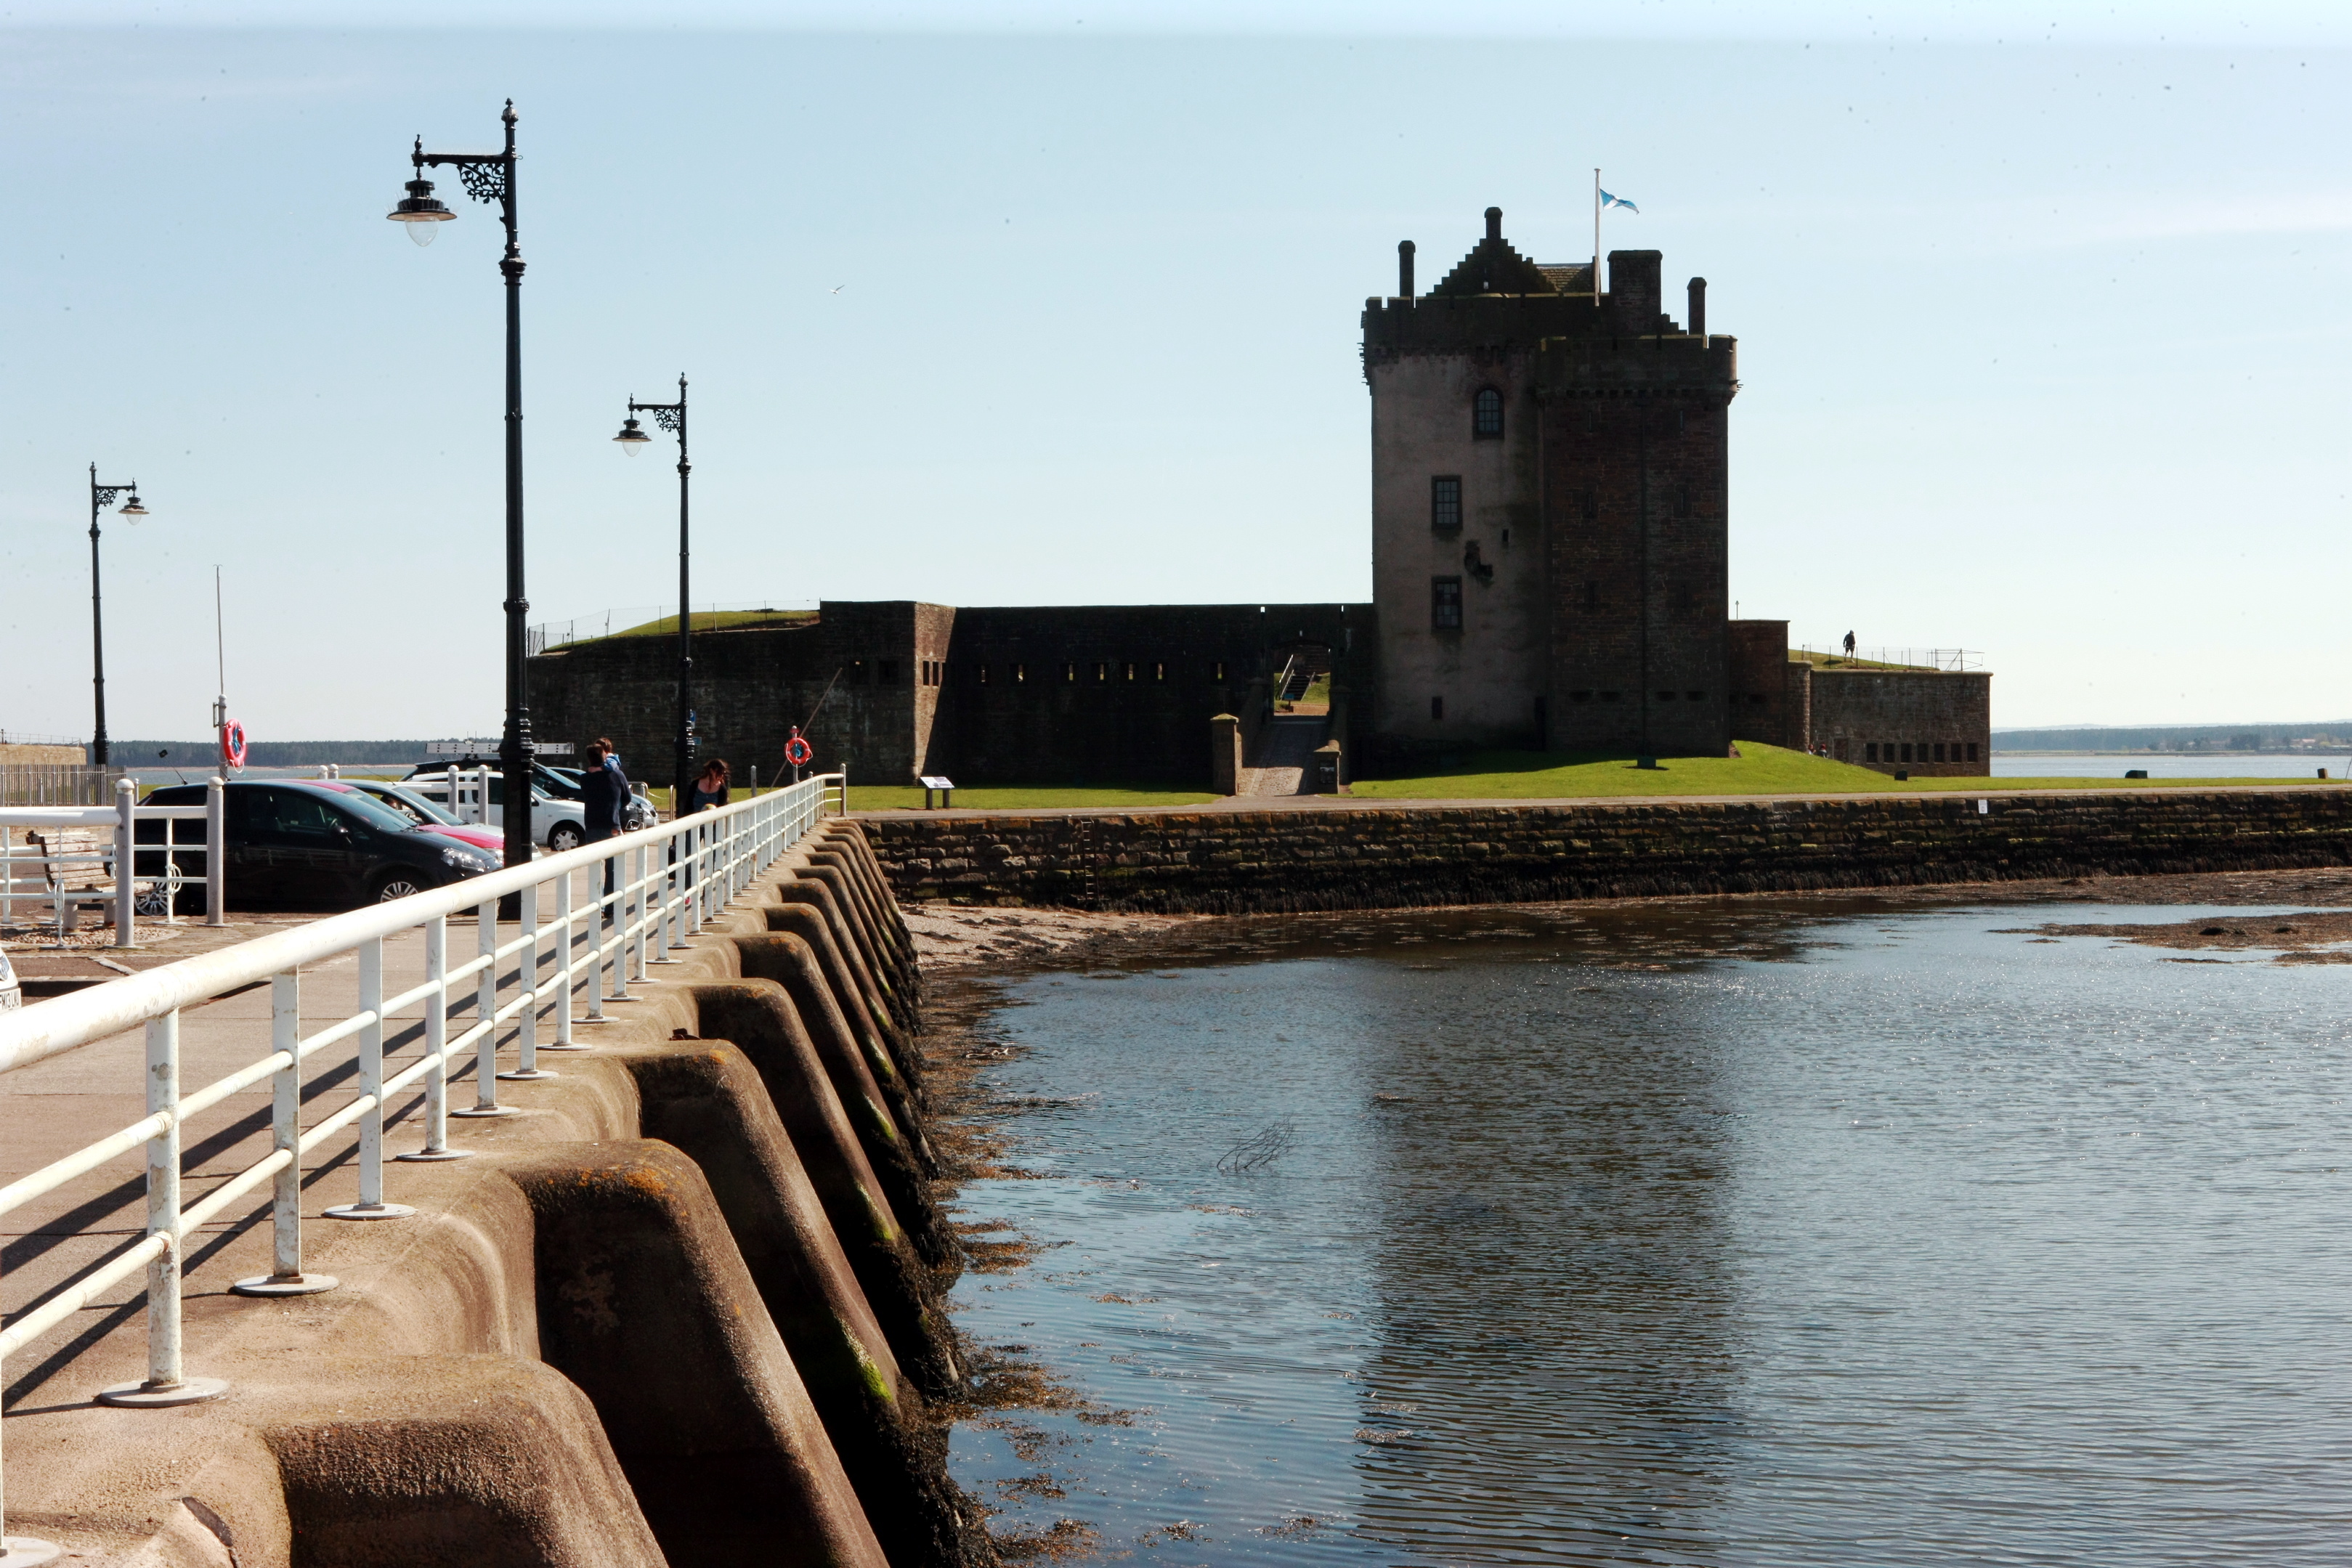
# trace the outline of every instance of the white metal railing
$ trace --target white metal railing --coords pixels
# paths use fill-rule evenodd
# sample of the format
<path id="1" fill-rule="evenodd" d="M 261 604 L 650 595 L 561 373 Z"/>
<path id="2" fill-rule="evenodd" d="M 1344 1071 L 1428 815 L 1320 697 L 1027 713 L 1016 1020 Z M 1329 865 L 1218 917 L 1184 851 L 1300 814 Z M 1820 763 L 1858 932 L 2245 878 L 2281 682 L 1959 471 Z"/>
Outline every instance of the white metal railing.
<path id="1" fill-rule="evenodd" d="M 1820 655 L 1831 661 L 1852 661 L 1857 664 L 1885 666 L 1897 672 L 1911 670 L 1933 670 L 1948 673 L 1965 673 L 1986 670 L 1988 655 L 1982 651 L 1954 648 L 1896 647 L 1859 648 L 1848 654 L 1840 643 Z M 1800 650 L 1810 658 L 1815 654 L 1810 643 Z"/>
<path id="2" fill-rule="evenodd" d="M 0 1072 L 11 1071 L 143 1025 L 147 1116 L 0 1189 L 1 1216 L 145 1144 L 147 1209 L 142 1239 L 56 1289 L 0 1331 L 0 1363 L 145 1269 L 149 1376 L 100 1393 L 102 1402 L 132 1406 L 173 1406 L 215 1396 L 226 1385 L 187 1375 L 182 1364 L 181 1263 L 184 1238 L 263 1185 L 272 1183 L 273 1272 L 236 1282 L 236 1292 L 259 1297 L 314 1293 L 338 1282 L 302 1270 L 301 1159 L 356 1124 L 358 1202 L 321 1211 L 337 1220 L 399 1219 L 415 1210 L 386 1200 L 383 1143 L 391 1098 L 422 1084 L 422 1147 L 395 1160 L 461 1158 L 447 1144 L 446 1118 L 512 1115 L 496 1098 L 499 1081 L 540 1079 L 539 1051 L 593 1049 L 574 1040 L 574 1022 L 603 1022 L 606 999 L 627 999 L 630 980 L 642 980 L 846 797 L 838 775 L 824 775 L 668 823 L 255 939 L 0 1016 Z M 270 1049 L 227 1076 L 184 1093 L 179 1082 L 181 1009 L 266 979 L 272 987 Z M 266 1081 L 273 1083 L 272 1152 L 190 1204 L 179 1193 L 184 1132 L 192 1118 Z M 357 1009 L 306 1033 L 300 1009 L 299 968 L 347 954 L 357 956 Z M 338 1045 L 355 1055 L 357 1096 L 306 1130 L 300 1124 L 304 1064 Z M 385 996 L 385 940 L 421 930 L 425 980 Z M 386 1076 L 385 1023 L 411 1012 L 422 1018 L 420 1057 Z M 449 916 L 473 913 L 477 955 L 452 963 L 447 942 Z M 476 1103 L 447 1108 L 449 1070 L 472 1054 Z M 509 1030 L 514 1067 L 499 1071 L 500 1031 Z M 515 905 L 515 935 L 500 935 L 500 902 Z M 539 1046 L 541 1014 L 552 1013 L 554 1040 Z M 552 892 L 553 924 L 541 925 L 542 896 Z M 575 991 L 585 988 L 587 1017 L 575 1021 Z"/>
<path id="3" fill-rule="evenodd" d="M 185 883 L 178 864 L 179 853 L 197 847 L 179 838 L 180 822 L 204 823 L 207 925 L 224 925 L 225 841 L 222 779 L 211 779 L 205 806 L 158 806 L 138 803 L 132 781 L 119 777 L 114 783 L 116 805 L 0 808 L 0 925 L 13 925 L 19 903 L 47 904 L 62 944 L 72 908 L 100 889 L 68 889 L 64 883 L 76 868 L 88 869 L 113 881 L 103 895 L 112 913 L 116 946 L 133 946 L 142 886 L 151 895 L 148 911 L 176 922 L 176 896 Z M 111 835 L 100 849 L 65 850 L 16 838 L 42 829 L 110 830 Z M 140 840 L 138 823 L 161 822 L 161 834 L 152 842 Z M 20 867 L 35 870 L 34 879 L 19 877 Z M 142 875 L 142 859 L 154 869 Z"/>

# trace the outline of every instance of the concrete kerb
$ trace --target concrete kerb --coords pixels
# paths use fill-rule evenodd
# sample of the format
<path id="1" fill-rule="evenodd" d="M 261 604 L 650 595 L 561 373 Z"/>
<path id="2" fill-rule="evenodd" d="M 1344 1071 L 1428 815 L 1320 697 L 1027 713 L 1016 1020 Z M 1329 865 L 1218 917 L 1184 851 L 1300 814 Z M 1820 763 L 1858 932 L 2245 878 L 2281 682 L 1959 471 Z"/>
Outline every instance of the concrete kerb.
<path id="1" fill-rule="evenodd" d="M 654 1058 L 713 1052 L 710 1042 L 673 1045 L 672 1034 L 698 1032 L 700 988 L 740 976 L 733 936 L 763 934 L 759 885 L 676 955 L 681 966 L 605 1005 L 611 1021 L 587 1038 L 604 1049 L 565 1058 L 561 1075 L 509 1088 L 517 1116 L 466 1124 L 462 1141 L 481 1158 L 399 1168 L 397 1197 L 420 1209 L 418 1219 L 389 1225 L 309 1227 L 309 1267 L 341 1277 L 344 1289 L 321 1295 L 262 1301 L 228 1295 L 228 1281 L 268 1269 L 266 1205 L 192 1252 L 187 1267 L 187 1364 L 231 1384 L 220 1400 L 166 1411 L 115 1411 L 87 1403 L 96 1387 L 138 1377 L 144 1359 L 138 1301 L 98 1311 L 80 1340 L 19 1375 L 6 1425 L 11 1527 L 102 1558 L 134 1549 L 159 1562 L 225 1561 L 231 1540 L 241 1568 L 291 1562 L 299 1530 L 306 1561 L 500 1563 L 654 1563 L 662 1558 L 602 1428 L 579 1419 L 577 1390 L 539 1363 L 545 1289 L 533 1261 L 539 1221 L 514 1174 L 519 1162 L 543 1172 L 562 1145 L 577 1164 L 588 1150 L 638 1139 L 646 1111 L 638 1085 Z M 305 1201 L 314 1213 L 354 1185 L 350 1166 L 331 1160 L 306 1181 Z M 702 1206 L 721 1220 L 698 1245 L 748 1269 L 715 1198 Z M 924 1348 L 954 1382 L 952 1352 L 926 1299 Z M 957 1523 L 956 1493 L 936 1464 L 926 1483 Z M 224 1465 L 223 1456 L 267 1452 L 276 1463 Z M 453 1541 L 443 1537 L 462 1518 L 479 1521 Z M 482 1454 L 473 1471 L 451 1455 Z"/>

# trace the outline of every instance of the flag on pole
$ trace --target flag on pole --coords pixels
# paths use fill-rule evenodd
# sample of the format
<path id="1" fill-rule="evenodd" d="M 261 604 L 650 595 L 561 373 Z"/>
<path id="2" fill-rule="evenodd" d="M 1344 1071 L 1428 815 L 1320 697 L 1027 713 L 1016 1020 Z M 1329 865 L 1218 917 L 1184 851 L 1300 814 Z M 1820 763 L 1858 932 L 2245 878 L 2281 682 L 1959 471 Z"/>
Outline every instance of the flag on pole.
<path id="1" fill-rule="evenodd" d="M 1622 207 L 1639 215 L 1639 208 L 1632 200 L 1618 196 L 1602 190 L 1599 192 L 1601 206 L 1603 210 L 1612 207 Z"/>

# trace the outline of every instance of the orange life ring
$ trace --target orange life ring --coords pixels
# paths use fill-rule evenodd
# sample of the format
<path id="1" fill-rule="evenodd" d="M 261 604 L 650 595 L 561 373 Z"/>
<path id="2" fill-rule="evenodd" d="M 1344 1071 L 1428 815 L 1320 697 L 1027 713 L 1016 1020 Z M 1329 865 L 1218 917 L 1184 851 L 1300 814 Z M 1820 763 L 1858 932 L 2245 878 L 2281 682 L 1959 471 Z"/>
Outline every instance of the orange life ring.
<path id="1" fill-rule="evenodd" d="M 221 731 L 220 745 L 222 761 L 228 768 L 240 769 L 246 765 L 247 748 L 246 732 L 240 723 L 231 718 L 225 723 Z"/>
<path id="2" fill-rule="evenodd" d="M 805 766 L 813 756 L 813 749 L 807 741 L 795 730 L 784 747 L 787 761 L 794 767 Z"/>

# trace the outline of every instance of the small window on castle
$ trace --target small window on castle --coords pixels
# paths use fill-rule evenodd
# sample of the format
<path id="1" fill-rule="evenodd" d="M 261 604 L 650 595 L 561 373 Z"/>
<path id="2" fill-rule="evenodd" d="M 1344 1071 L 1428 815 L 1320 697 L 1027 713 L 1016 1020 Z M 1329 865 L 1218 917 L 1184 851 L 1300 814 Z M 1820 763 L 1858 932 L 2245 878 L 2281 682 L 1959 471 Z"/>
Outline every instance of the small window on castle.
<path id="1" fill-rule="evenodd" d="M 1864 744 L 1864 760 L 1874 764 L 1878 759 L 1879 747 L 1877 743 L 1873 742 Z"/>
<path id="2" fill-rule="evenodd" d="M 1075 683 L 1078 678 L 1078 665 L 1074 662 L 1066 662 L 1065 665 L 1065 674 L 1064 678 L 1066 683 Z"/>
<path id="3" fill-rule="evenodd" d="M 1900 748 L 1901 753 L 1900 761 L 1908 762 L 1913 760 L 1912 755 L 1913 747 L 1912 743 L 1902 743 Z"/>
<path id="4" fill-rule="evenodd" d="M 1672 591 L 1673 608 L 1679 612 L 1688 612 L 1695 608 L 1695 596 L 1690 587 L 1684 583 L 1675 583 Z"/>
<path id="5" fill-rule="evenodd" d="M 1462 580 L 1459 576 L 1433 578 L 1432 582 L 1432 629 L 1442 631 L 1459 630 L 1463 627 Z"/>
<path id="6" fill-rule="evenodd" d="M 851 662 L 847 678 L 849 685 L 866 685 L 868 678 L 868 667 L 866 661 L 859 660 Z"/>
<path id="7" fill-rule="evenodd" d="M 1444 706 L 1443 695 L 1433 695 L 1431 702 L 1431 717 L 1433 721 L 1442 721 L 1444 716 Z"/>
<path id="8" fill-rule="evenodd" d="M 1935 743 L 1933 747 L 1933 760 L 1939 763 L 1946 761 L 1946 745 L 1942 743 Z"/>
<path id="9" fill-rule="evenodd" d="M 1480 391 L 1474 399 L 1473 420 L 1474 439 L 1494 439 L 1503 435 L 1503 400 L 1499 392 L 1491 387 Z"/>
<path id="10" fill-rule="evenodd" d="M 1572 703 L 1585 703 L 1591 700 L 1593 694 L 1590 689 L 1570 691 L 1570 696 Z"/>
<path id="11" fill-rule="evenodd" d="M 1436 476 L 1432 477 L 1431 525 L 1433 530 L 1446 532 L 1458 530 L 1463 524 L 1461 478 L 1457 476 Z"/>
<path id="12" fill-rule="evenodd" d="M 1013 665 L 1013 679 L 1017 683 L 1025 683 L 1026 675 L 1025 664 L 1017 663 Z"/>
<path id="13" fill-rule="evenodd" d="M 1614 691 L 1603 691 L 1599 694 L 1601 701 L 1604 703 L 1613 703 L 1621 700 L 1621 693 Z"/>
<path id="14" fill-rule="evenodd" d="M 1588 408 L 1584 423 L 1584 432 L 1589 434 L 1598 434 L 1599 425 L 1597 409 Z"/>
<path id="15" fill-rule="evenodd" d="M 1107 662 L 1097 662 L 1094 666 L 1094 677 L 1097 683 L 1100 684 L 1108 682 L 1110 666 Z"/>
<path id="16" fill-rule="evenodd" d="M 1215 662 L 1213 665 L 1213 680 L 1217 683 L 1224 683 L 1227 679 L 1227 664 L 1223 662 Z"/>
<path id="17" fill-rule="evenodd" d="M 1583 609 L 1588 613 L 1597 612 L 1600 607 L 1600 586 L 1596 580 L 1587 580 L 1583 585 Z"/>
<path id="18" fill-rule="evenodd" d="M 1694 516 L 1692 490 L 1687 486 L 1679 486 L 1674 494 L 1674 517 L 1679 520 L 1687 520 Z"/>
<path id="19" fill-rule="evenodd" d="M 1684 695 L 1686 701 L 1702 702 L 1706 700 L 1707 693 L 1704 690 L 1686 690 Z"/>
<path id="20" fill-rule="evenodd" d="M 1152 678 L 1155 683 L 1164 683 L 1167 677 L 1166 673 L 1167 667 L 1164 663 L 1154 662 L 1153 667 L 1153 674 Z"/>
<path id="21" fill-rule="evenodd" d="M 891 685 L 898 684 L 898 665 L 896 660 L 886 660 L 878 662 L 877 675 L 878 684 Z"/>
<path id="22" fill-rule="evenodd" d="M 1660 690 L 1655 693 L 1656 699 L 1663 702 L 1675 700 L 1676 694 L 1674 690 Z"/>
<path id="23" fill-rule="evenodd" d="M 975 664 L 975 674 L 978 684 L 984 685 L 989 684 L 990 678 L 990 667 L 985 662 Z"/>
<path id="24" fill-rule="evenodd" d="M 1596 521 L 1599 515 L 1599 501 L 1597 490 L 1588 487 L 1580 493 L 1580 503 L 1582 518 L 1587 521 Z"/>
<path id="25" fill-rule="evenodd" d="M 1127 682 L 1134 682 L 1137 677 L 1137 664 L 1131 661 L 1124 664 L 1124 677 Z"/>
<path id="26" fill-rule="evenodd" d="M 1979 760 L 1979 743 L 1967 743 L 1967 760 L 1972 763 Z"/>

